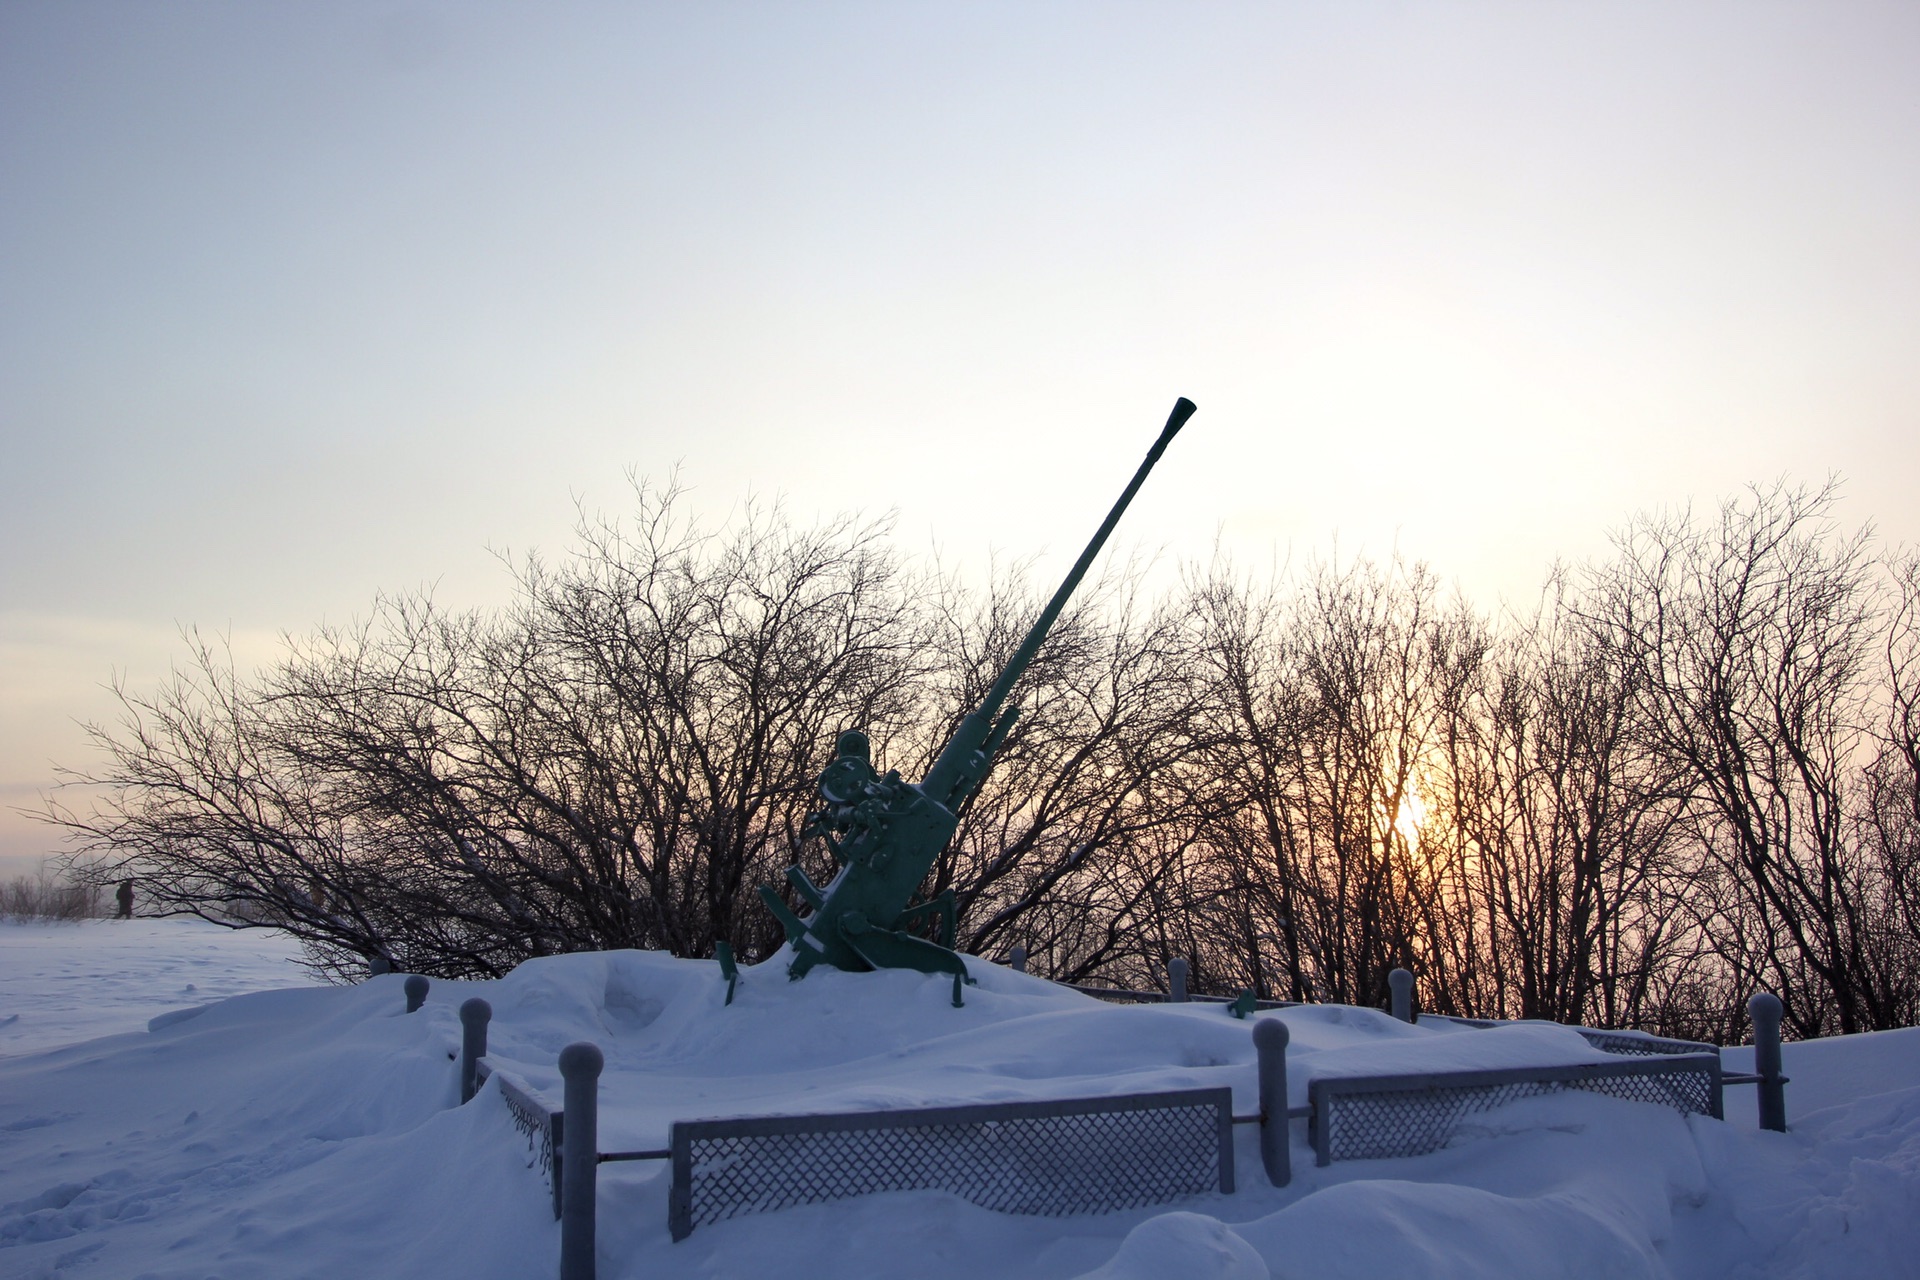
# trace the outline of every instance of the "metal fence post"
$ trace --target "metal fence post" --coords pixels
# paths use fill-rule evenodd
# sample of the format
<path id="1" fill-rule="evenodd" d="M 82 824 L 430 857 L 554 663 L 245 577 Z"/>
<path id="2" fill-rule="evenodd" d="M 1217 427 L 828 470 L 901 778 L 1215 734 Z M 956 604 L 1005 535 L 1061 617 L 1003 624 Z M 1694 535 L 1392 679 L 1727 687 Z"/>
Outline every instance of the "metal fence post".
<path id="1" fill-rule="evenodd" d="M 598 1157 L 597 1126 L 598 1080 L 605 1062 L 601 1049 L 589 1042 L 576 1042 L 561 1050 L 558 1063 L 564 1082 L 565 1133 L 560 1158 L 565 1172 L 561 1224 L 560 1280 L 595 1280 L 595 1220 Z"/>
<path id="2" fill-rule="evenodd" d="M 1174 957 L 1167 962 L 1167 970 L 1169 993 L 1167 998 L 1169 1002 L 1187 1002 L 1188 998 L 1187 985 L 1188 963 L 1184 958 Z"/>
<path id="3" fill-rule="evenodd" d="M 417 1012 L 423 1005 L 430 987 L 430 981 L 423 976 L 414 975 L 407 978 L 404 985 L 407 1013 Z"/>
<path id="4" fill-rule="evenodd" d="M 1023 974 L 1027 972 L 1028 950 L 1023 944 L 1014 944 L 1009 954 L 1009 964 L 1013 971 Z"/>
<path id="5" fill-rule="evenodd" d="M 1265 1172 L 1272 1186 L 1284 1186 L 1291 1182 L 1289 1108 L 1286 1068 L 1286 1050 L 1290 1036 L 1287 1026 L 1276 1017 L 1255 1021 L 1253 1036 L 1256 1051 L 1260 1122 L 1260 1152 Z"/>
<path id="6" fill-rule="evenodd" d="M 461 1104 L 469 1102 L 476 1092 L 477 1062 L 487 1051 L 487 1031 L 492 1009 L 486 1000 L 475 997 L 463 1002 L 459 1011 L 463 1031 L 460 1067 Z"/>
<path id="7" fill-rule="evenodd" d="M 1405 968 L 1396 968 L 1391 971 L 1389 978 L 1391 993 L 1391 1013 L 1394 1018 L 1409 1023 L 1414 1022 L 1413 1001 L 1414 976 Z"/>
<path id="8" fill-rule="evenodd" d="M 1755 1072 L 1761 1077 L 1757 1085 L 1759 1127 L 1785 1133 L 1786 1123 L 1780 1030 L 1784 1009 L 1778 997 L 1770 993 L 1760 992 L 1751 997 L 1748 1007 L 1754 1030 Z"/>

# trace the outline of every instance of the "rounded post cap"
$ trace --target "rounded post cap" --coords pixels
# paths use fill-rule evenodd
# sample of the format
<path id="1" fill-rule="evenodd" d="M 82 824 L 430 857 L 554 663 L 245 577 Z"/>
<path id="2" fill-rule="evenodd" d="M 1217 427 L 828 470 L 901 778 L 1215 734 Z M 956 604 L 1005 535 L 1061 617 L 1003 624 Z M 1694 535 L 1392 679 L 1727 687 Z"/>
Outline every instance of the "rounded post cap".
<path id="1" fill-rule="evenodd" d="M 403 989 L 407 995 L 424 997 L 430 988 L 430 982 L 425 976 L 413 975 L 406 979 Z"/>
<path id="2" fill-rule="evenodd" d="M 1784 1006 L 1780 999 L 1772 993 L 1763 991 L 1753 994 L 1748 1003 L 1750 1016 L 1757 1023 L 1765 1022 L 1775 1024 L 1780 1021 L 1784 1013 Z"/>
<path id="3" fill-rule="evenodd" d="M 1290 1032 L 1285 1023 L 1276 1017 L 1256 1020 L 1252 1033 L 1256 1049 L 1271 1052 L 1277 1050 L 1284 1051 L 1290 1040 Z"/>
<path id="4" fill-rule="evenodd" d="M 492 1011 L 490 1005 L 486 1000 L 477 997 L 466 1000 L 462 1003 L 459 1010 L 460 1017 L 463 1023 L 484 1023 L 490 1020 Z"/>
<path id="5" fill-rule="evenodd" d="M 558 1066 L 563 1076 L 570 1078 L 598 1078 L 604 1066 L 604 1054 L 594 1043 L 582 1041 L 569 1044 L 559 1053 Z"/>
<path id="6" fill-rule="evenodd" d="M 1414 975 L 1408 970 L 1404 968 L 1394 968 L 1389 975 L 1389 984 L 1395 988 L 1411 987 L 1414 981 Z"/>

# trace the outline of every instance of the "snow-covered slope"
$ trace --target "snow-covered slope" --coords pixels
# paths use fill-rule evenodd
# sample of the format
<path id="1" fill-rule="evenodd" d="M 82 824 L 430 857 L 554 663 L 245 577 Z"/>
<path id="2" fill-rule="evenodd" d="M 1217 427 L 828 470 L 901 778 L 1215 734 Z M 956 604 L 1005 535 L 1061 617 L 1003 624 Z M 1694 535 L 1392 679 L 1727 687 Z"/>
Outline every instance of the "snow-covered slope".
<path id="1" fill-rule="evenodd" d="M 271 930 L 233 930 L 191 918 L 0 924 L 0 1058 L 144 1027 L 150 1018 L 166 1010 L 222 999 L 242 992 L 298 985 L 312 981 L 297 964 L 299 945 L 285 935 Z"/>
<path id="2" fill-rule="evenodd" d="M 730 1009 L 715 965 L 625 951 L 533 961 L 497 984 L 436 983 L 422 1012 L 405 1016 L 398 975 L 346 988 L 292 988 L 239 995 L 146 1029 L 0 1060 L 0 1275 L 26 1277 L 550 1276 L 558 1240 L 541 1176 L 491 1087 L 467 1107 L 454 1107 L 458 1003 L 478 993 L 493 1004 L 492 1056 L 558 1097 L 556 1054 L 568 1041 L 590 1038 L 606 1051 L 600 1139 L 607 1150 L 660 1146 L 673 1119 L 1231 1085 L 1241 1112 L 1254 1108 L 1251 1030 L 1216 1006 L 1115 1007 L 983 963 L 963 1010 L 949 1008 L 949 985 L 917 975 L 816 973 L 792 985 L 775 964 L 747 971 Z M 670 1243 L 660 1163 L 603 1165 L 599 1198 L 602 1277 L 1126 1277 L 1636 1277 L 1909 1275 L 1920 1263 L 1920 1030 L 1787 1047 L 1791 1134 L 1753 1131 L 1751 1090 L 1729 1089 L 1729 1125 L 1584 1093 L 1528 1100 L 1490 1115 L 1434 1156 L 1316 1168 L 1297 1125 L 1293 1186 L 1266 1186 L 1249 1127 L 1240 1132 L 1239 1193 L 1098 1218 L 1003 1217 L 933 1192 L 886 1195 L 731 1220 Z M 1586 1043 L 1565 1029 L 1405 1026 L 1371 1010 L 1325 1007 L 1284 1011 L 1296 1102 L 1314 1073 L 1590 1059 Z M 46 992 L 55 960 L 16 965 L 32 945 L 0 928 L 0 1019 L 16 992 Z M 170 962 L 149 962 L 158 984 L 183 986 Z M 180 1003 L 216 989 L 212 965 Z M 220 948 L 189 929 L 192 948 Z"/>

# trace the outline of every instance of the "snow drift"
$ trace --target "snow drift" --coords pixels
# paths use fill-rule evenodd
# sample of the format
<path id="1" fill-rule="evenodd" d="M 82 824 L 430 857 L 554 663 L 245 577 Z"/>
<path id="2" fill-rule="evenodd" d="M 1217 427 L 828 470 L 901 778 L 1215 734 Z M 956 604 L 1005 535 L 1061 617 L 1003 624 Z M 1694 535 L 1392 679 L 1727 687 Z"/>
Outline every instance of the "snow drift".
<path id="1" fill-rule="evenodd" d="M 230 996 L 178 1020 L 146 1014 L 152 1028 L 0 1058 L 0 1273 L 26 1277 L 542 1276 L 555 1273 L 558 1236 L 542 1176 L 492 1088 L 457 1107 L 458 1003 L 475 994 L 492 1002 L 491 1056 L 557 1098 L 559 1048 L 589 1038 L 606 1052 L 600 1119 L 603 1150 L 661 1147 L 674 1119 L 1058 1097 L 1230 1085 L 1242 1114 L 1255 1108 L 1251 1028 L 1212 1005 L 1117 1007 L 981 962 L 964 1010 L 950 1008 L 947 982 L 910 973 L 818 973 L 790 984 L 776 961 L 745 972 L 731 1008 L 715 965 L 619 951 L 532 961 L 497 983 L 436 983 L 423 1010 L 406 1016 L 398 974 L 343 988 L 294 987 Z M 1790 1134 L 1755 1132 L 1750 1091 L 1729 1089 L 1727 1124 L 1582 1092 L 1529 1099 L 1482 1116 L 1432 1156 L 1315 1167 L 1297 1122 L 1292 1186 L 1266 1185 L 1250 1126 L 1238 1134 L 1239 1193 L 1102 1216 L 1038 1220 L 997 1215 L 936 1192 L 894 1193 L 731 1220 L 671 1244 L 666 1231 L 666 1168 L 654 1161 L 601 1167 L 599 1269 L 610 1280 L 679 1276 L 1121 1278 L 1198 1277 L 1681 1277 L 1909 1274 L 1920 1251 L 1920 1030 L 1788 1046 Z M 1565 1028 L 1406 1026 L 1372 1010 L 1319 1006 L 1284 1011 L 1296 1105 L 1312 1075 L 1591 1060 L 1595 1051 Z M 0 1000 L 48 1002 L 12 963 L 22 935 L 10 935 Z"/>

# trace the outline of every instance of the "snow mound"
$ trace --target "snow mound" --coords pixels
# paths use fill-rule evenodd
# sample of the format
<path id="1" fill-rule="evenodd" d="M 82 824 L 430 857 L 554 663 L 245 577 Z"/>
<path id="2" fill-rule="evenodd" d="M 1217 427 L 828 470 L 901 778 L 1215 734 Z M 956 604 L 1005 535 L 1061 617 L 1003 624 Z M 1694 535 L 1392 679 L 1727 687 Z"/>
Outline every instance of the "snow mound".
<path id="1" fill-rule="evenodd" d="M 1162 1280 L 1176 1276 L 1189 1280 L 1268 1280 L 1270 1271 L 1258 1252 L 1217 1218 L 1188 1212 L 1170 1212 L 1154 1217 L 1130 1231 L 1113 1258 L 1095 1271 L 1087 1273 L 1080 1280 Z"/>
<path id="2" fill-rule="evenodd" d="M 732 1007 L 715 964 L 618 951 L 533 960 L 497 983 L 435 982 L 422 1011 L 407 1016 L 399 974 L 343 988 L 289 987 L 168 1008 L 178 971 L 154 959 L 155 989 L 120 1001 L 143 1029 L 0 1059 L 0 1275 L 109 1278 L 455 1274 L 503 1280 L 554 1273 L 558 1238 L 544 1177 L 493 1088 L 457 1107 L 458 1005 L 476 994 L 492 1004 L 491 1056 L 557 1100 L 559 1049 L 584 1038 L 602 1047 L 601 1144 L 606 1150 L 661 1147 L 674 1120 L 1229 1086 L 1243 1115 L 1256 1105 L 1251 1029 L 1216 1005 L 1114 1006 L 979 961 L 960 1010 L 946 980 L 909 973 L 818 973 L 792 984 L 776 960 L 745 971 Z M 1107 1215 L 1059 1219 L 1000 1216 L 935 1191 L 886 1194 L 731 1219 L 672 1244 L 666 1229 L 666 1168 L 655 1160 L 601 1166 L 599 1267 L 606 1280 L 778 1274 L 790 1280 L 884 1277 L 1143 1280 L 1147 1277 L 1741 1277 L 1908 1273 L 1920 1250 L 1920 1089 L 1910 1031 L 1788 1047 L 1790 1134 L 1780 1135 L 1579 1091 L 1531 1098 L 1473 1118 L 1446 1149 L 1420 1158 L 1316 1166 L 1296 1124 L 1292 1186 L 1265 1184 L 1252 1125 L 1236 1130 L 1238 1193 Z M 1370 1009 L 1285 1009 L 1295 1102 L 1313 1075 L 1594 1061 L 1590 1045 L 1564 1028 L 1405 1025 Z M 1735 1118 L 1753 1110 L 1750 1090 L 1727 1095 Z M 45 955 L 27 967 L 32 985 L 53 972 Z M 0 976 L 0 1000 L 21 986 L 12 967 Z M 1800 1097 L 1840 1099 L 1824 1111 L 1797 1107 Z M 194 985 L 218 990 L 217 963 Z"/>

